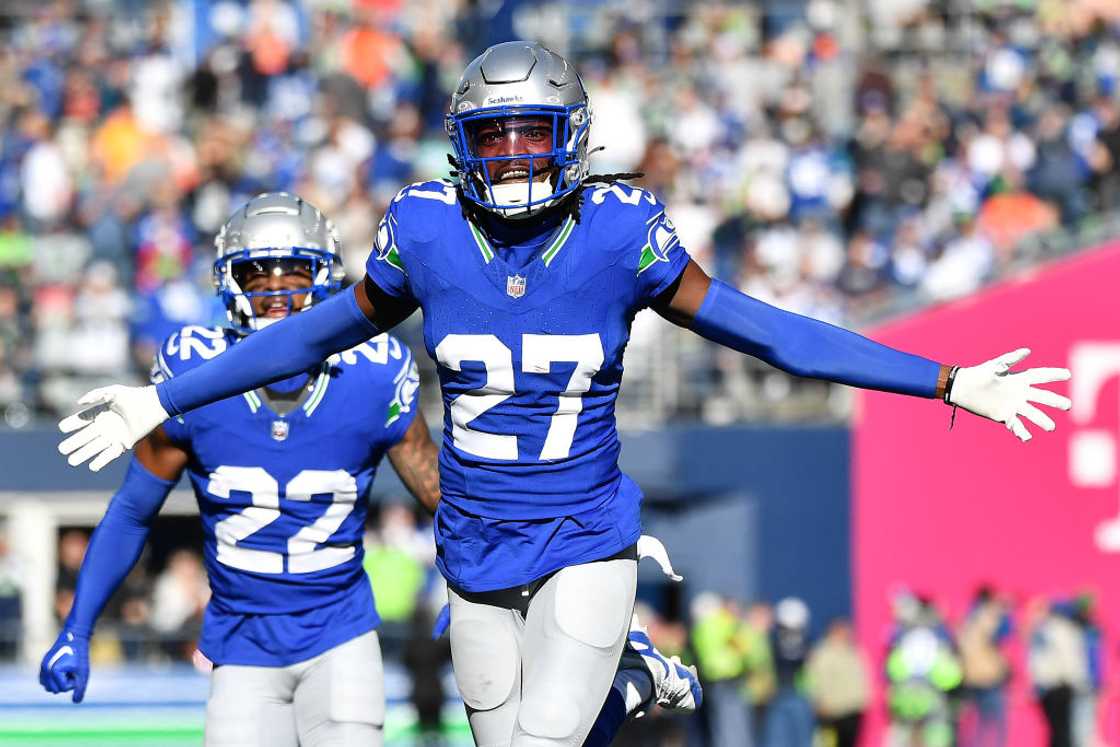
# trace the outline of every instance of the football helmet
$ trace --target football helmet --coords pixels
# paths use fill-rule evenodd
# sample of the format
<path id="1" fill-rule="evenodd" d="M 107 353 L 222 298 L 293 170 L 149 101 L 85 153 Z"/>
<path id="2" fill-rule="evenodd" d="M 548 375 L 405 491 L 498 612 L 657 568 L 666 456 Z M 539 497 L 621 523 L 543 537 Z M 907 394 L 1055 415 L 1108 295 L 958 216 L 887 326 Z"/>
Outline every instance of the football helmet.
<path id="1" fill-rule="evenodd" d="M 333 224 L 314 206 L 295 195 L 279 192 L 258 195 L 239 208 L 225 223 L 215 239 L 216 257 L 213 267 L 215 287 L 227 311 L 230 327 L 243 334 L 265 327 L 292 312 L 294 298 L 304 296 L 301 310 L 322 300 L 340 288 L 344 273 L 337 231 Z M 296 272 L 306 274 L 311 282 L 310 287 L 291 290 L 270 289 L 250 292 L 245 289 L 245 281 L 251 273 L 283 275 Z M 281 299 L 287 305 L 287 313 L 282 316 L 257 316 L 253 302 L 257 298 Z"/>
<path id="2" fill-rule="evenodd" d="M 458 182 L 462 197 L 504 218 L 523 218 L 535 215 L 580 187 L 589 170 L 588 141 L 592 115 L 586 90 L 576 71 L 563 57 L 535 42 L 516 41 L 492 45 L 468 65 L 451 99 L 445 125 L 454 151 Z M 536 126 L 540 142 L 531 149 L 514 150 L 516 123 Z M 510 145 L 504 148 L 481 148 L 480 134 L 488 131 L 494 143 L 508 134 Z M 506 174 L 495 180 L 494 173 L 504 168 Z"/>

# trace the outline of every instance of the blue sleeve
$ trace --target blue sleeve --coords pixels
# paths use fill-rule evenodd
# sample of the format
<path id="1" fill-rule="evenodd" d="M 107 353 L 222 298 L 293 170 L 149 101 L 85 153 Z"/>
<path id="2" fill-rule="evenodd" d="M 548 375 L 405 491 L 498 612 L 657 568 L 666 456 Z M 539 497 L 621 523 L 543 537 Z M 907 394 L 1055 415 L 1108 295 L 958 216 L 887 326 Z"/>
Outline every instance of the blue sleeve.
<path id="1" fill-rule="evenodd" d="M 147 470 L 134 458 L 131 462 L 121 487 L 111 500 L 103 518 L 93 533 L 80 569 L 74 601 L 65 626 L 75 633 L 89 637 L 100 614 L 108 600 L 136 563 L 148 536 L 151 524 L 176 482 L 161 479 Z"/>
<path id="2" fill-rule="evenodd" d="M 385 425 L 387 433 L 387 443 L 394 445 L 402 439 L 416 416 L 418 405 L 419 376 L 417 367 L 410 349 L 401 343 L 400 348 L 402 353 L 400 366 L 394 370 L 394 377 L 392 383 L 392 395 L 387 408 Z"/>
<path id="3" fill-rule="evenodd" d="M 397 200 L 394 199 L 379 225 L 373 250 L 368 257 L 366 265 L 366 273 L 375 284 L 389 296 L 415 302 L 415 298 L 410 286 L 406 268 L 402 259 L 398 242 L 398 231 Z"/>
<path id="4" fill-rule="evenodd" d="M 934 397 L 942 364 L 931 360 L 896 350 L 844 329 L 771 306 L 748 296 L 718 280 L 713 280 L 693 323 L 692 329 L 707 339 L 760 359 L 786 372 L 800 376 L 827 380 L 858 387 L 923 397 Z"/>
<path id="5" fill-rule="evenodd" d="M 171 417 L 297 374 L 318 365 L 333 353 L 348 349 L 378 334 L 378 330 L 358 306 L 353 289 L 347 289 L 322 303 L 249 335 L 241 342 L 209 361 L 156 385 L 160 403 Z"/>
<path id="6" fill-rule="evenodd" d="M 662 204 L 657 201 L 645 224 L 644 242 L 637 253 L 637 269 L 639 305 L 643 307 L 647 306 L 678 279 L 690 260 L 689 254 L 681 244 L 672 221 L 668 217 Z"/>

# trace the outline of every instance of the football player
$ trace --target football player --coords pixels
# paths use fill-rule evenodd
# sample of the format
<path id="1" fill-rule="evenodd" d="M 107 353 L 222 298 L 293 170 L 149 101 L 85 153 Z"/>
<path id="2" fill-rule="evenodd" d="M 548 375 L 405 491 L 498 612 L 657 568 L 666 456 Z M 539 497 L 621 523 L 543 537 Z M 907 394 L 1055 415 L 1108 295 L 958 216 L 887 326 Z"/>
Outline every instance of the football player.
<path id="1" fill-rule="evenodd" d="M 1069 378 L 1066 369 L 1010 370 L 1028 354 L 1025 348 L 972 367 L 951 366 L 890 348 L 843 329 L 770 307 L 707 275 L 689 257 L 657 197 L 611 177 L 590 175 L 588 141 L 592 113 L 581 80 L 568 61 L 537 43 L 511 42 L 491 47 L 469 64 L 452 96 L 446 122 L 455 156 L 455 180 L 419 183 L 402 189 L 386 211 L 364 279 L 349 291 L 249 338 L 228 354 L 152 387 L 102 387 L 79 400 L 86 409 L 59 424 L 70 436 L 59 446 L 72 463 L 100 469 L 158 424 L 213 401 L 292 375 L 326 356 L 391 328 L 418 308 L 423 308 L 426 348 L 437 363 L 446 415 L 440 461 L 441 500 L 436 515 L 437 564 L 450 585 L 452 659 L 477 745 L 578 746 L 588 734 L 613 681 L 634 599 L 640 491 L 618 468 L 619 445 L 613 413 L 631 321 L 640 309 L 651 308 L 671 322 L 796 375 L 934 399 L 1005 424 L 1020 440 L 1031 438 L 1022 418 L 1047 431 L 1056 425 L 1036 404 L 1068 409 L 1069 399 L 1035 385 Z"/>
<path id="2" fill-rule="evenodd" d="M 139 557 L 152 520 L 183 472 L 187 470 L 198 499 L 206 536 L 205 556 L 213 593 L 206 615 L 200 649 L 215 666 L 206 722 L 207 745 L 379 744 L 384 708 L 375 605 L 360 562 L 367 492 L 380 459 L 387 454 L 400 478 L 430 513 L 439 501 L 437 450 L 413 405 L 419 379 L 409 349 L 383 334 L 329 359 L 313 370 L 171 420 L 139 441 L 127 477 L 90 542 L 71 613 L 54 646 L 45 655 L 39 680 L 51 692 L 73 691 L 73 702 L 82 701 L 88 681 L 88 641 L 101 609 Z M 338 287 L 342 265 L 333 227 L 315 207 L 295 196 L 281 193 L 256 196 L 233 215 L 216 238 L 215 284 L 227 310 L 228 328 L 185 327 L 163 343 L 153 368 L 153 380 L 162 381 L 222 352 L 244 336 L 322 301 Z M 654 701 L 669 709 L 692 710 L 700 696 L 694 673 L 661 655 L 636 625 L 615 683 L 623 711 L 605 709 L 597 731 L 606 745 L 628 715 L 644 712 Z M 650 552 L 671 571 L 661 545 L 652 542 Z M 352 438 L 332 443 L 339 430 Z"/>
<path id="3" fill-rule="evenodd" d="M 204 557 L 213 595 L 205 613 L 199 649 L 214 665 L 206 714 L 206 745 L 380 744 L 384 712 L 382 665 L 376 628 L 379 621 L 361 557 L 368 491 L 381 458 L 386 454 L 406 486 L 431 512 L 439 498 L 436 448 L 416 411 L 417 371 L 408 347 L 383 333 L 282 380 L 167 421 L 139 441 L 124 481 L 91 539 L 71 610 L 57 641 L 44 658 L 39 681 L 51 692 L 72 690 L 74 703 L 83 699 L 88 679 L 88 642 L 100 610 L 138 559 L 151 523 L 172 488 L 185 471 L 195 491 L 204 528 Z M 153 368 L 153 381 L 169 381 L 289 315 L 320 304 L 339 287 L 342 265 L 335 228 L 315 207 L 295 196 L 278 193 L 257 196 L 235 212 L 216 238 L 215 284 L 228 312 L 228 328 L 184 327 L 162 345 Z"/>

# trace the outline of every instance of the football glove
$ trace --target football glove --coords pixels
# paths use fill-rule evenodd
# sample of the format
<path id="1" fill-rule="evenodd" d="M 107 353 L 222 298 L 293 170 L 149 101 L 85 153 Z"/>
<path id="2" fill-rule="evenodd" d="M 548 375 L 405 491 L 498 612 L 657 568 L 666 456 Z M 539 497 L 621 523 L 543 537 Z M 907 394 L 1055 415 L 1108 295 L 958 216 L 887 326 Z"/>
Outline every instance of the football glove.
<path id="1" fill-rule="evenodd" d="M 43 657 L 39 677 L 40 684 L 49 692 L 58 693 L 73 691 L 72 702 L 80 703 L 84 697 L 89 677 L 89 664 L 88 641 L 86 637 L 68 630 L 62 630 L 54 644 Z"/>
<path id="2" fill-rule="evenodd" d="M 141 438 L 169 418 L 160 402 L 154 386 L 136 387 L 114 385 L 89 391 L 77 402 L 85 408 L 59 422 L 61 432 L 73 434 L 59 445 L 59 451 L 67 456 L 70 466 L 77 466 L 90 459 L 89 470 L 96 472 L 128 450 Z"/>
<path id="3" fill-rule="evenodd" d="M 955 369 L 945 399 L 947 403 L 1003 424 L 1022 442 L 1030 441 L 1032 435 L 1020 418 L 1024 418 L 1045 431 L 1054 431 L 1056 423 L 1035 404 L 1069 411 L 1071 405 L 1070 399 L 1048 389 L 1040 388 L 1035 385 L 1064 381 L 1070 378 L 1070 370 L 1063 368 L 1034 368 L 1012 373 L 1011 368 L 1022 361 L 1031 351 L 1026 348 L 1022 348 L 975 366 Z"/>

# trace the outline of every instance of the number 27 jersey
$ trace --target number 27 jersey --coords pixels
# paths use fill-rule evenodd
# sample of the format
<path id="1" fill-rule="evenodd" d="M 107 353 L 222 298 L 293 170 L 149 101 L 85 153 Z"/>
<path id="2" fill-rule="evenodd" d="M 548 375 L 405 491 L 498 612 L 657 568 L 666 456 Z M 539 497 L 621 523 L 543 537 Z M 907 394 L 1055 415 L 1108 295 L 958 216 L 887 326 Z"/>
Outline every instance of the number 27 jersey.
<path id="1" fill-rule="evenodd" d="M 508 265 L 479 229 L 464 218 L 453 186 L 436 180 L 408 187 L 396 196 L 379 227 L 376 249 L 366 265 L 369 276 L 385 293 L 417 302 L 423 311 L 426 349 L 437 363 L 445 411 L 443 448 L 440 455 L 442 499 L 477 516 L 525 520 L 572 516 L 597 507 L 618 490 L 622 476 L 618 464 L 619 445 L 613 411 L 623 371 L 622 359 L 634 315 L 674 282 L 689 260 L 662 205 L 647 191 L 620 184 L 585 188 L 580 222 L 568 216 L 542 250 L 525 266 Z"/>

